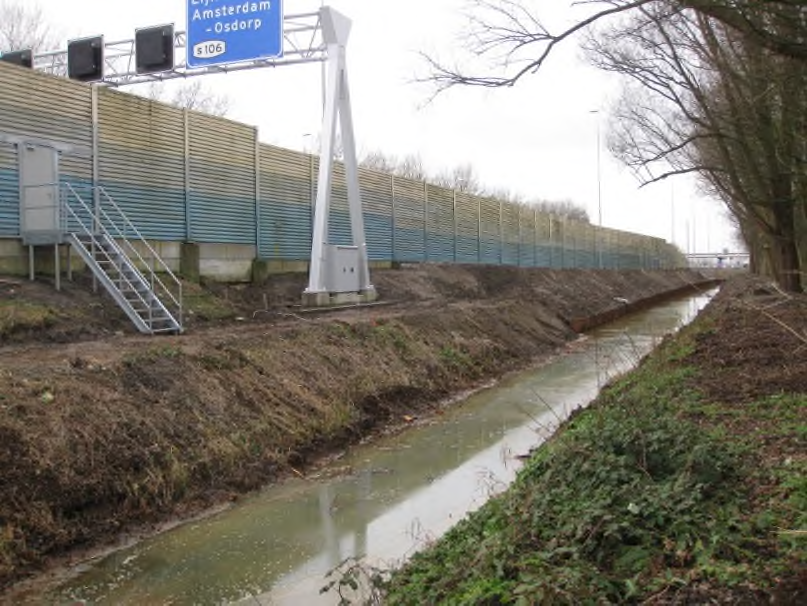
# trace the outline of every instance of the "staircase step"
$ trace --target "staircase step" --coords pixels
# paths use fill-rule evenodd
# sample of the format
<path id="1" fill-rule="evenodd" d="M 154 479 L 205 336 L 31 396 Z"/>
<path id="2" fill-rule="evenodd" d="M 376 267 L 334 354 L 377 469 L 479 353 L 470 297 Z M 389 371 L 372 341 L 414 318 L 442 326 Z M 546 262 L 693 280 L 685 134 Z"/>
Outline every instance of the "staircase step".
<path id="1" fill-rule="evenodd" d="M 71 236 L 73 244 L 95 274 L 102 282 L 113 297 L 132 319 L 141 331 L 153 333 L 171 333 L 176 334 L 182 332 L 182 327 L 166 308 L 152 288 L 159 288 L 164 297 L 164 288 L 158 283 L 153 285 L 148 278 L 151 270 L 147 269 L 141 272 L 116 241 L 107 234 L 72 233 Z M 170 301 L 174 300 L 169 290 Z"/>
<path id="2" fill-rule="evenodd" d="M 139 301 L 131 301 L 127 300 L 127 302 L 131 308 L 139 314 L 146 314 L 150 313 L 153 315 L 159 314 L 163 314 L 163 307 L 155 305 L 150 308 L 145 302 Z"/>
<path id="3" fill-rule="evenodd" d="M 169 318 L 157 320 L 151 322 L 151 329 L 155 330 L 168 328 L 177 326 L 174 320 Z"/>
<path id="4" fill-rule="evenodd" d="M 148 292 L 141 293 L 136 291 L 123 289 L 119 289 L 121 294 L 124 298 L 126 300 L 132 303 L 142 304 L 147 307 L 150 305 L 154 307 L 155 303 L 152 295 Z"/>
<path id="5" fill-rule="evenodd" d="M 163 319 L 148 321 L 150 320 L 144 319 L 144 320 L 150 327 L 153 330 L 161 329 L 170 328 L 176 327 L 176 323 L 173 319 L 169 318 L 163 318 Z"/>
<path id="6" fill-rule="evenodd" d="M 148 309 L 149 303 L 144 297 L 133 296 L 132 293 L 125 293 L 121 292 L 125 301 L 131 306 L 137 306 Z"/>

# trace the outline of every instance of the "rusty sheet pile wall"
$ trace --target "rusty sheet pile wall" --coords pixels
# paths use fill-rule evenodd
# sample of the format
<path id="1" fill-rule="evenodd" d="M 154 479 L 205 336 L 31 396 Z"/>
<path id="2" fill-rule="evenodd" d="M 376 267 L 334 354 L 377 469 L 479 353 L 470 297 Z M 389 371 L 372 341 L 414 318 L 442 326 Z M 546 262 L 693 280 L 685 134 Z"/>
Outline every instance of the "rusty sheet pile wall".
<path id="1" fill-rule="evenodd" d="M 0 63 L 0 238 L 18 238 L 20 233 L 17 145 L 48 144 L 61 150 L 61 178 L 82 189 L 102 185 L 147 238 L 157 241 L 252 245 L 259 260 L 305 261 L 309 258 L 318 163 L 315 156 L 260 143 L 255 127 L 182 109 L 109 89 L 89 86 Z M 573 268 L 655 269 L 682 266 L 685 262 L 679 251 L 663 240 L 550 216 L 531 207 L 477 196 L 366 169 L 359 170 L 370 260 L 384 262 L 454 262 Z M 334 183 L 329 240 L 334 244 L 350 243 L 350 226 L 344 168 L 338 163 Z"/>

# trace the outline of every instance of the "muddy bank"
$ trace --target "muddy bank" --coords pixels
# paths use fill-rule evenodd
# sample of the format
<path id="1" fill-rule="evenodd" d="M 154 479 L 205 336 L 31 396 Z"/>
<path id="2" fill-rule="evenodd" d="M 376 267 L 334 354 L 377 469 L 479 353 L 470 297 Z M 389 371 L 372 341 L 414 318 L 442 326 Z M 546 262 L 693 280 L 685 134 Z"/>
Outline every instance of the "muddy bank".
<path id="1" fill-rule="evenodd" d="M 507 268 L 420 266 L 374 273 L 374 281 L 382 297 L 394 305 L 311 315 L 294 307 L 303 283 L 300 276 L 281 277 L 266 285 L 209 289 L 191 305 L 195 326 L 182 337 L 151 339 L 114 332 L 99 340 L 105 323 L 87 320 L 75 339 L 69 339 L 71 298 L 83 297 L 77 290 L 34 302 L 21 295 L 27 285 L 19 285 L 14 295 L 20 303 L 52 307 L 54 320 L 5 340 L 0 352 L 0 582 L 4 586 L 43 567 L 50 558 L 77 548 L 97 545 L 134 526 L 186 515 L 256 488 L 308 463 L 316 454 L 351 443 L 381 425 L 426 412 L 442 398 L 477 385 L 552 353 L 576 335 L 570 326 L 572 319 L 607 315 L 625 308 L 624 300 L 635 302 L 703 282 L 698 272 L 617 272 L 526 270 Z M 231 316 L 210 312 L 224 307 Z"/>

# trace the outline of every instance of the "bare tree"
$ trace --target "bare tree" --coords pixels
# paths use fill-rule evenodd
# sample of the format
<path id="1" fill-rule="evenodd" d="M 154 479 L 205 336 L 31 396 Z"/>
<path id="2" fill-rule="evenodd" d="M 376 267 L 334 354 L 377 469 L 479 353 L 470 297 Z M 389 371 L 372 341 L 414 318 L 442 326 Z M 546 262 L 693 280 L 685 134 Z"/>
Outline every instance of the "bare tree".
<path id="1" fill-rule="evenodd" d="M 569 28 L 553 34 L 537 16 L 541 9 L 523 0 L 472 0 L 471 27 L 468 34 L 470 49 L 476 56 L 492 56 L 496 59 L 479 74 L 426 57 L 432 73 L 427 77 L 441 90 L 458 84 L 492 87 L 510 86 L 541 68 L 556 46 L 576 35 L 584 37 L 590 60 L 600 68 L 620 74 L 630 81 L 611 121 L 613 127 L 608 137 L 609 149 L 639 174 L 645 183 L 688 172 L 698 176 L 706 189 L 725 202 L 738 221 L 758 267 L 764 266 L 787 290 L 800 290 L 801 260 L 807 259 L 805 225 L 807 193 L 806 163 L 807 110 L 807 13 L 802 0 L 596 0 L 576 3 L 590 11 Z"/>
<path id="2" fill-rule="evenodd" d="M 55 49 L 58 44 L 58 38 L 49 26 L 41 8 L 36 3 L 7 0 L 1 0 L 0 5 L 0 53 L 30 49 L 36 52 Z"/>
<path id="3" fill-rule="evenodd" d="M 670 8 L 678 11 L 685 10 L 714 19 L 752 39 L 758 45 L 775 53 L 807 61 L 807 39 L 803 17 L 789 30 L 782 26 L 793 25 L 792 16 L 794 8 L 803 10 L 804 0 L 582 0 L 571 4 L 587 10 L 587 14 L 566 29 L 554 32 L 540 20 L 538 4 L 522 0 L 469 0 L 469 26 L 466 35 L 469 53 L 476 57 L 495 57 L 496 69 L 488 65 L 482 73 L 474 73 L 455 64 L 449 65 L 430 55 L 423 54 L 430 71 L 423 80 L 436 83 L 439 91 L 457 85 L 492 87 L 512 86 L 522 78 L 538 71 L 557 46 L 602 23 L 652 7 Z"/>
<path id="4" fill-rule="evenodd" d="M 677 0 L 681 7 L 691 9 L 724 25 L 745 37 L 749 42 L 775 54 L 799 60 L 807 60 L 807 41 L 804 36 L 806 27 L 803 0 Z"/>
<path id="5" fill-rule="evenodd" d="M 458 191 L 475 194 L 481 193 L 482 190 L 479 178 L 472 164 L 465 163 L 443 172 L 432 179 L 435 184 Z"/>
<path id="6" fill-rule="evenodd" d="M 504 188 L 496 188 L 494 189 L 485 191 L 481 195 L 508 203 L 536 208 L 539 212 L 586 223 L 590 223 L 590 219 L 588 213 L 585 208 L 569 199 L 557 201 L 543 200 L 541 199 L 529 200 L 520 194 L 511 190 Z"/>
<path id="7" fill-rule="evenodd" d="M 442 173 L 431 177 L 423 165 L 422 158 L 416 154 L 410 154 L 400 158 L 394 155 L 387 154 L 380 150 L 374 150 L 364 155 L 359 162 L 360 166 L 401 177 L 428 182 L 436 185 L 469 193 L 478 193 L 482 191 L 474 167 L 469 163 L 464 164 Z"/>
<path id="8" fill-rule="evenodd" d="M 151 83 L 140 94 L 153 100 L 166 102 L 177 107 L 193 110 L 216 116 L 226 116 L 231 106 L 231 99 L 225 95 L 219 95 L 206 88 L 200 79 L 195 79 L 175 89 L 172 94 L 168 94 L 165 81 Z"/>
<path id="9" fill-rule="evenodd" d="M 400 160 L 395 169 L 394 175 L 414 180 L 425 181 L 428 179 L 428 175 L 423 165 L 422 159 L 419 154 L 408 154 Z"/>
<path id="10" fill-rule="evenodd" d="M 429 177 L 424 170 L 419 156 L 410 155 L 401 160 L 395 156 L 386 154 L 378 149 L 366 154 L 360 161 L 360 166 L 397 176 L 426 181 L 433 184 L 458 191 L 518 205 L 535 206 L 541 212 L 583 222 L 590 222 L 587 211 L 582 207 L 568 200 L 554 202 L 539 200 L 528 202 L 521 194 L 505 188 L 486 189 L 482 187 L 473 165 L 466 163 L 433 177 Z"/>
<path id="11" fill-rule="evenodd" d="M 218 95 L 205 88 L 201 80 L 195 79 L 190 83 L 179 88 L 174 94 L 171 103 L 177 106 L 198 111 L 217 116 L 224 116 L 229 112 L 231 101 L 226 95 Z"/>
<path id="12" fill-rule="evenodd" d="M 721 136 L 699 139 L 696 148 L 696 158 L 721 168 L 702 172 L 701 176 L 727 204 L 737 218 L 758 269 L 774 277 L 785 290 L 800 291 L 807 280 L 804 270 L 807 259 L 807 173 L 804 160 L 807 151 L 807 62 L 761 50 L 755 38 L 713 27 L 705 19 L 700 25 L 709 49 L 709 59 L 717 74 L 704 97 L 702 120 L 719 121 L 717 130 Z M 802 8 L 792 15 L 796 21 L 800 15 Z M 788 29 L 792 23 L 782 23 Z"/>
<path id="13" fill-rule="evenodd" d="M 380 150 L 372 150 L 364 155 L 359 161 L 359 165 L 366 168 L 389 174 L 394 174 L 398 163 L 397 158 L 393 155 L 389 155 Z"/>
<path id="14" fill-rule="evenodd" d="M 359 162 L 361 166 L 388 173 L 397 176 L 414 180 L 427 181 L 429 177 L 423 165 L 422 158 L 417 154 L 409 154 L 401 158 L 394 155 L 389 155 L 379 150 L 375 150 L 365 155 Z"/>
<path id="15" fill-rule="evenodd" d="M 807 102 L 807 62 L 761 48 L 754 36 L 748 36 L 706 15 L 659 3 L 640 9 L 632 19 L 588 41 L 589 56 L 598 67 L 626 76 L 634 85 L 627 87 L 616 113 L 617 126 L 610 139 L 611 150 L 628 165 L 643 172 L 647 182 L 686 172 L 695 172 L 708 191 L 727 205 L 739 224 L 756 267 L 773 276 L 785 290 L 801 291 L 801 258 L 807 258 L 807 249 L 799 254 L 804 238 L 799 233 L 800 217 L 804 216 L 807 185 L 804 168 Z M 799 20 L 801 9 L 794 8 L 793 19 L 786 27 Z"/>
<path id="16" fill-rule="evenodd" d="M 539 200 L 530 204 L 536 206 L 540 212 L 557 216 L 572 220 L 586 223 L 590 223 L 590 218 L 586 209 L 569 199 L 557 201 L 551 201 Z"/>
<path id="17" fill-rule="evenodd" d="M 515 204 L 527 204 L 525 197 L 517 192 L 511 190 L 504 187 L 496 187 L 498 188 L 485 189 L 480 192 L 482 196 Z"/>

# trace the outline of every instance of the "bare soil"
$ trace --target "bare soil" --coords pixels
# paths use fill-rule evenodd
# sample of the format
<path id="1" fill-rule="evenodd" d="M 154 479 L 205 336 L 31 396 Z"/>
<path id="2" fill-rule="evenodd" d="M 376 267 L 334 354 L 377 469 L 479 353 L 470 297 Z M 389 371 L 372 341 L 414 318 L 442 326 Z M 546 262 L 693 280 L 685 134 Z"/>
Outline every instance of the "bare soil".
<path id="1" fill-rule="evenodd" d="M 375 272 L 373 276 L 382 304 L 327 311 L 305 310 L 297 305 L 306 280 L 302 275 L 279 276 L 262 285 L 186 285 L 186 334 L 159 338 L 137 335 L 110 299 L 92 293 L 91 281 L 84 276 L 57 292 L 51 284 L 0 277 L 0 589 L 43 570 L 61 556 L 112 542 L 130 530 L 194 514 L 310 465 L 318 456 L 361 439 L 373 430 L 434 409 L 441 400 L 550 355 L 576 336 L 570 325 L 581 320 L 604 320 L 660 295 L 706 283 L 707 277 L 692 271 L 659 272 L 565 271 L 428 265 Z M 731 347 L 727 355 L 744 357 L 755 370 L 772 358 L 758 358 L 760 349 Z M 807 374 L 799 366 L 789 381 L 804 381 Z M 743 325 L 748 340 L 753 341 L 753 328 Z"/>
<path id="2" fill-rule="evenodd" d="M 807 604 L 807 550 L 804 546 L 804 523 L 807 518 L 807 495 L 803 472 L 807 467 L 807 294 L 784 293 L 768 280 L 753 275 L 726 282 L 715 301 L 709 305 L 698 321 L 708 323 L 709 329 L 699 333 L 696 348 L 687 359 L 700 369 L 693 386 L 712 404 L 707 409 L 692 411 L 691 416 L 701 424 L 719 429 L 732 442 L 754 445 L 747 455 L 747 469 L 752 471 L 746 481 L 751 498 L 746 508 L 749 516 L 778 514 L 791 522 L 786 527 L 774 529 L 772 535 L 801 541 L 784 569 L 768 581 L 775 589 L 766 592 L 750 585 L 729 591 L 718 589 L 707 583 L 690 587 L 670 597 L 652 601 L 659 604 L 774 604 L 782 606 Z M 772 560 L 778 545 L 769 536 L 766 541 L 756 540 L 749 549 L 748 559 Z M 796 405 L 784 403 L 792 399 Z M 801 478 L 794 482 L 792 476 Z"/>
<path id="3" fill-rule="evenodd" d="M 713 324 L 713 330 L 701 339 L 696 355 L 698 364 L 707 364 L 716 371 L 700 379 L 699 386 L 712 400 L 728 403 L 736 403 L 781 394 L 807 394 L 807 296 L 784 293 L 768 281 L 761 279 L 730 282 L 725 288 L 717 307 L 706 315 Z M 713 338 L 716 334 L 722 335 L 720 339 Z"/>

